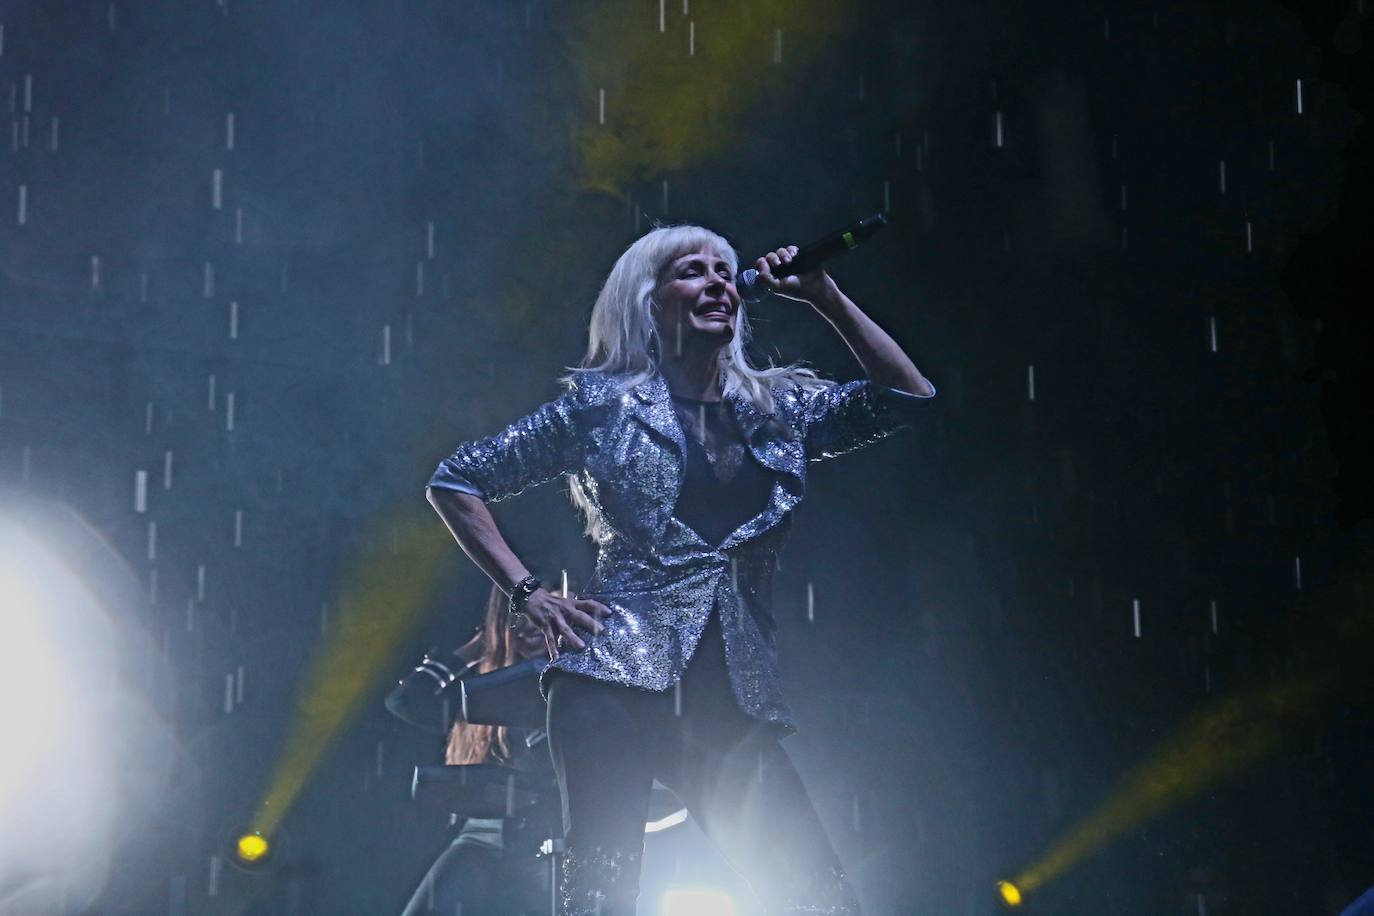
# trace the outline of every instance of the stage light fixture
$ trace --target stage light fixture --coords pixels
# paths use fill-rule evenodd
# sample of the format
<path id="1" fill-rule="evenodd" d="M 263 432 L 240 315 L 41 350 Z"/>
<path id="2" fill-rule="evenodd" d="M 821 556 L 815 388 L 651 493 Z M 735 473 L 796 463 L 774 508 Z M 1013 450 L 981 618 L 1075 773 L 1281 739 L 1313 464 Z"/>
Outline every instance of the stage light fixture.
<path id="1" fill-rule="evenodd" d="M 265 861 L 269 854 L 271 848 L 266 838 L 257 832 L 251 832 L 240 835 L 235 846 L 235 854 L 238 860 L 249 865 L 258 865 Z"/>
<path id="2" fill-rule="evenodd" d="M 1010 907 L 1017 907 L 1021 905 L 1023 898 L 1020 889 L 1010 881 L 1003 880 L 997 882 L 996 888 L 1000 899 L 1005 906 Z"/>

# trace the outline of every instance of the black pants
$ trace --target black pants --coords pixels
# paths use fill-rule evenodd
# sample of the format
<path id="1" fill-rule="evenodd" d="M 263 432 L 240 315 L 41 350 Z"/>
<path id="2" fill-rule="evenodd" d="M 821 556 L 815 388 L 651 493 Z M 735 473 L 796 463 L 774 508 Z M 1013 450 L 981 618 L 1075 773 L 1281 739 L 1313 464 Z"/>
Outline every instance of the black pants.
<path id="1" fill-rule="evenodd" d="M 725 858 L 744 875 L 771 913 L 858 914 L 857 903 L 796 770 L 779 743 L 776 727 L 754 721 L 739 711 L 728 681 L 719 624 L 714 614 L 679 689 L 652 693 L 562 672 L 551 672 L 548 687 L 549 740 L 562 796 L 567 848 L 560 890 L 564 916 L 632 916 L 635 911 L 649 794 L 655 777 L 677 795 Z"/>

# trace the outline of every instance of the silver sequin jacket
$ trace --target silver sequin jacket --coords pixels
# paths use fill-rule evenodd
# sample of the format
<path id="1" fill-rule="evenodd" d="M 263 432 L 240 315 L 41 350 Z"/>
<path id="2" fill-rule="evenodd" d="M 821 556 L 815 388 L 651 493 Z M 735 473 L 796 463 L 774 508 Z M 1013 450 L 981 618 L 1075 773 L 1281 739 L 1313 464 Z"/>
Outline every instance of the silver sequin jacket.
<path id="1" fill-rule="evenodd" d="M 550 667 L 646 690 L 663 691 L 675 685 L 683 674 L 714 608 L 718 606 L 732 688 L 743 712 L 792 731 L 795 725 L 780 688 L 770 586 L 794 507 L 803 499 L 807 463 L 852 451 L 910 423 L 922 397 L 864 381 L 828 385 L 818 390 L 775 389 L 773 414 L 763 415 L 747 397 L 729 397 L 727 405 L 754 459 L 776 474 L 767 505 L 714 547 L 673 516 L 686 466 L 686 444 L 663 377 L 659 373 L 629 389 L 616 377 L 594 372 L 580 374 L 573 388 L 492 437 L 463 443 L 439 465 L 428 486 L 467 493 L 492 502 L 563 474 L 586 507 L 598 554 L 594 576 L 579 595 L 599 600 L 614 611 L 601 634 L 586 638 L 586 650 L 562 652 Z"/>

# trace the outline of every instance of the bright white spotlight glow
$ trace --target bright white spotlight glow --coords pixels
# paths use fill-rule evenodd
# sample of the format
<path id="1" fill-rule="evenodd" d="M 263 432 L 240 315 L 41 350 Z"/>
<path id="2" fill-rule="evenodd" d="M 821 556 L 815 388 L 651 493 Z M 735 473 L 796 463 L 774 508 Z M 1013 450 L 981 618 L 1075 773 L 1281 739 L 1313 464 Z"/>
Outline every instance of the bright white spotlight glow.
<path id="1" fill-rule="evenodd" d="M 61 726 L 78 721 L 76 702 L 62 675 L 65 666 L 49 624 L 48 603 L 39 592 L 39 584 L 51 571 L 33 542 L 20 539 L 12 527 L 0 521 L 8 527 L 0 541 L 0 643 L 0 724 L 8 748 L 0 757 L 0 812 L 8 813 L 12 799 L 23 794 L 41 772 L 42 766 L 54 756 Z"/>
<path id="2" fill-rule="evenodd" d="M 0 757 L 0 912 L 27 913 L 81 911 L 105 885 L 109 864 L 108 844 L 117 795 L 108 777 L 117 757 L 114 740 L 105 740 L 96 753 L 90 744 L 92 732 L 117 730 L 122 723 L 112 714 L 109 698 L 115 667 L 115 638 L 102 607 L 83 583 L 14 519 L 0 517 L 0 731 L 5 745 Z"/>
<path id="3" fill-rule="evenodd" d="M 662 903 L 661 916 L 735 916 L 737 910 L 733 898 L 727 893 L 718 889 L 698 887 L 673 887 L 664 892 Z"/>

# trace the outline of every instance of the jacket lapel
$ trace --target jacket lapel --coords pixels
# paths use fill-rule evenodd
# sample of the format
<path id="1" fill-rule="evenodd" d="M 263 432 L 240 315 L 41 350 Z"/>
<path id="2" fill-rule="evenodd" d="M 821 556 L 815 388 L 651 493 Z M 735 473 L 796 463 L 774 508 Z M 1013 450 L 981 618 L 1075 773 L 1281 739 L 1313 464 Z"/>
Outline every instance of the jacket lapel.
<path id="1" fill-rule="evenodd" d="M 763 414 L 748 397 L 737 395 L 728 398 L 729 406 L 746 445 L 757 461 L 764 466 L 781 474 L 800 479 L 800 474 L 792 454 L 784 449 L 776 436 L 770 437 L 771 425 L 769 421 L 774 420 L 776 414 Z"/>
<path id="2" fill-rule="evenodd" d="M 686 444 L 684 434 L 674 412 L 668 387 L 662 375 L 657 373 L 634 388 L 634 394 L 640 404 L 636 414 L 645 424 L 672 443 L 676 449 L 681 468 L 685 470 L 686 456 Z M 680 470 L 678 490 L 681 485 L 681 474 Z"/>
<path id="3" fill-rule="evenodd" d="M 636 421 L 644 425 L 662 441 L 664 459 L 676 458 L 670 490 L 661 500 L 656 498 L 651 505 L 646 505 L 644 509 L 652 518 L 652 536 L 655 542 L 661 545 L 677 504 L 685 478 L 687 454 L 685 436 L 674 412 L 668 386 L 660 373 L 656 373 L 632 389 L 634 400 L 633 415 Z M 683 526 L 683 532 L 691 530 Z"/>
<path id="4" fill-rule="evenodd" d="M 804 492 L 804 457 L 794 442 L 776 434 L 770 422 L 776 414 L 763 414 L 746 396 L 731 395 L 726 402 L 746 446 L 759 464 L 777 474 L 768 502 L 762 510 L 731 533 L 720 546 L 725 549 L 757 536 L 777 524 L 800 500 Z M 660 509 L 656 533 L 660 535 L 676 507 L 686 469 L 687 451 L 685 436 L 674 410 L 669 389 L 661 373 L 656 373 L 633 389 L 637 404 L 634 416 L 672 445 L 678 458 L 677 480 L 669 499 Z"/>
<path id="5" fill-rule="evenodd" d="M 764 414 L 746 396 L 733 395 L 727 401 L 747 448 L 759 464 L 777 473 L 768 502 L 761 511 L 730 534 L 721 545 L 721 549 L 727 549 L 761 534 L 780 522 L 804 495 L 804 456 L 795 443 L 775 432 L 773 422 L 777 414 Z"/>

